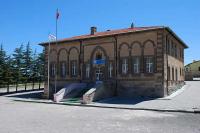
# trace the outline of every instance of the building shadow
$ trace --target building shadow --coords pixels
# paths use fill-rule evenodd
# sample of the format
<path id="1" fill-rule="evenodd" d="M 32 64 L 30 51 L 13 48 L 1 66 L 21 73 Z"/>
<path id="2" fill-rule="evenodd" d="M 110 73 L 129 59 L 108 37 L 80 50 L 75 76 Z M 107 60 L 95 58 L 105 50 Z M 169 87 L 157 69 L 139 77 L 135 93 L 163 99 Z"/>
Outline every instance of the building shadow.
<path id="1" fill-rule="evenodd" d="M 121 104 L 132 105 L 140 103 L 146 101 L 156 100 L 158 98 L 143 98 L 145 97 L 132 98 L 118 97 L 111 97 L 113 98 L 109 98 L 98 101 L 95 102 L 97 103 L 112 104 Z"/>

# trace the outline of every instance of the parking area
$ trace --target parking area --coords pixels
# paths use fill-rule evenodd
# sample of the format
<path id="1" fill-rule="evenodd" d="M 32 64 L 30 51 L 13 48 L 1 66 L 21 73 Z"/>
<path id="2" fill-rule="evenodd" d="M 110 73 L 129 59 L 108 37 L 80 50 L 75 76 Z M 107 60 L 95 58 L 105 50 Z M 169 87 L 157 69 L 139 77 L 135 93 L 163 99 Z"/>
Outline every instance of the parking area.
<path id="1" fill-rule="evenodd" d="M 37 91 L 36 93 L 32 93 L 26 94 L 27 93 L 14 94 L 7 96 L 0 96 L 0 119 L 1 117 L 0 126 L 0 132 L 3 133 L 15 132 L 16 133 L 27 133 L 25 132 L 34 133 L 58 133 L 62 132 L 85 133 L 91 132 L 100 133 L 118 133 L 125 132 L 130 133 L 134 132 L 143 133 L 149 132 L 158 133 L 162 132 L 169 133 L 174 132 L 172 133 L 188 132 L 199 133 L 200 131 L 199 122 L 200 124 L 200 114 L 190 113 L 161 112 L 139 110 L 132 110 L 112 108 L 103 108 L 83 106 L 74 106 L 38 103 L 13 101 L 17 98 L 28 99 L 36 99 L 42 95 L 42 91 Z M 173 109 L 198 109 L 200 104 L 200 99 L 199 95 L 200 89 L 200 82 L 189 81 L 191 82 L 186 82 L 186 87 L 181 92 L 174 96 L 170 98 L 160 99 L 151 99 L 145 100 L 137 99 L 133 100 L 127 99 L 108 99 L 102 102 L 94 103 L 92 104 L 95 105 L 108 106 L 138 108 L 153 108 L 164 109 L 168 108 Z"/>

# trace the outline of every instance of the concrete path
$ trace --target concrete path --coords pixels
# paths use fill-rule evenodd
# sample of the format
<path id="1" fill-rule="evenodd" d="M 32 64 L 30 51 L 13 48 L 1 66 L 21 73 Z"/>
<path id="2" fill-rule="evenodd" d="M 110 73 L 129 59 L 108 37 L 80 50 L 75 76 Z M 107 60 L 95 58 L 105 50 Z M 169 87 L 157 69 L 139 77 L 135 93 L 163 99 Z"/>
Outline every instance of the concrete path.
<path id="1" fill-rule="evenodd" d="M 101 101 L 100 103 L 94 103 L 94 105 L 103 106 L 123 107 L 126 108 L 134 108 L 143 109 L 141 108 L 147 109 L 174 110 L 181 110 L 192 111 L 194 110 L 199 111 L 200 109 L 200 81 L 187 81 L 186 84 L 183 89 L 178 92 L 177 95 L 170 96 L 165 98 L 155 99 L 125 99 L 113 98 Z"/>

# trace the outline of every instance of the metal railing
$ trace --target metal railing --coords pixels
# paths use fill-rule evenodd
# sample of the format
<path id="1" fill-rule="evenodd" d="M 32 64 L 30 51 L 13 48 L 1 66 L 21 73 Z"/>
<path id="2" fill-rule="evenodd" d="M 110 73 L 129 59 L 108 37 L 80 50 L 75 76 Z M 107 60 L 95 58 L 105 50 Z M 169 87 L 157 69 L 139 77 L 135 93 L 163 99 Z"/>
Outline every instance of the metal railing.
<path id="1" fill-rule="evenodd" d="M 0 95 L 3 95 L 11 93 L 23 92 L 27 91 L 40 90 L 44 89 L 44 81 L 42 80 L 30 80 L 26 82 L 12 82 L 1 84 L 0 85 Z M 40 79 L 42 78 L 37 78 Z"/>

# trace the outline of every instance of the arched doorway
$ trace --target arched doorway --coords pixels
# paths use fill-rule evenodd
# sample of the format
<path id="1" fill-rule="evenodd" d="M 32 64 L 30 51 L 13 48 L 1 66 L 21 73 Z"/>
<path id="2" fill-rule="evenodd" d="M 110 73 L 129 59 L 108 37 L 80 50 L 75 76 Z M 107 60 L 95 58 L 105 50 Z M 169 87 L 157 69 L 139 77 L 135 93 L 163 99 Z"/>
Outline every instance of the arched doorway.
<path id="1" fill-rule="evenodd" d="M 106 79 L 106 73 L 105 75 L 106 71 L 107 61 L 107 56 L 106 52 L 102 47 L 98 46 L 93 50 L 93 51 L 91 55 L 92 68 L 93 72 L 92 75 L 92 79 L 95 81 L 102 81 Z"/>

